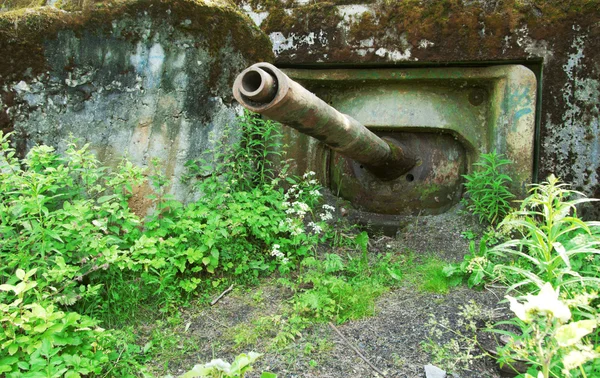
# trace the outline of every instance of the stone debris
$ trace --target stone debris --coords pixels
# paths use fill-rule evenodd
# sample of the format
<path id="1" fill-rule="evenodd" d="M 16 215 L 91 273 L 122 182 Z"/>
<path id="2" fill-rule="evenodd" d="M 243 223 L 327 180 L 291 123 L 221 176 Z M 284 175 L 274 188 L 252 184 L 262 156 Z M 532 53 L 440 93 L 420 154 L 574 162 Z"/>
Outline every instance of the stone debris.
<path id="1" fill-rule="evenodd" d="M 446 372 L 443 370 L 433 365 L 424 365 L 425 374 L 425 378 L 446 378 L 447 376 Z"/>

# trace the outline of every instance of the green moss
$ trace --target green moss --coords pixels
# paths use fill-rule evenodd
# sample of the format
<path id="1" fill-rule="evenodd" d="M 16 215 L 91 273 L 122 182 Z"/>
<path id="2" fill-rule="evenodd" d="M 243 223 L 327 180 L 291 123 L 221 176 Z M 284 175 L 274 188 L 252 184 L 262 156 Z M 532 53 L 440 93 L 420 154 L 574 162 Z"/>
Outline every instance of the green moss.
<path id="1" fill-rule="evenodd" d="M 463 51 L 469 56 L 483 55 L 491 58 L 502 54 L 505 36 L 510 35 L 513 30 L 521 25 L 527 24 L 533 39 L 547 39 L 553 35 L 557 36 L 557 26 L 562 30 L 571 20 L 580 25 L 591 24 L 598 19 L 598 6 L 596 0 L 576 0 L 565 2 L 558 0 L 536 0 L 532 1 L 510 0 L 495 2 L 493 6 L 486 2 L 473 2 L 467 6 L 463 0 L 412 0 L 396 1 L 388 0 L 374 5 L 374 14 L 366 13 L 351 27 L 348 41 L 352 44 L 366 38 L 374 38 L 379 41 L 381 47 L 396 48 L 399 36 L 403 36 L 414 46 L 418 46 L 420 40 L 439 41 L 433 49 L 440 57 L 440 53 L 455 56 L 456 51 Z"/>
<path id="2" fill-rule="evenodd" d="M 224 0 L 172 0 L 168 1 L 154 0 L 120 0 L 88 2 L 84 0 L 63 0 L 61 5 L 64 9 L 44 7 L 11 11 L 0 14 L 0 49 L 8 58 L 0 61 L 0 84 L 5 81 L 22 77 L 29 66 L 35 75 L 47 70 L 44 54 L 44 42 L 55 37 L 60 30 L 71 30 L 75 32 L 105 30 L 108 34 L 112 20 L 124 18 L 134 18 L 140 15 L 148 14 L 161 23 L 167 16 L 175 27 L 203 37 L 203 42 L 214 57 L 218 57 L 218 51 L 229 42 L 250 61 L 272 59 L 271 44 L 269 39 L 231 2 Z M 135 39 L 136 35 L 132 33 L 129 37 Z"/>
<path id="3" fill-rule="evenodd" d="M 332 2 L 322 2 L 295 8 L 288 14 L 280 7 L 271 9 L 269 15 L 261 25 L 261 29 L 267 33 L 277 31 L 281 31 L 303 33 L 308 33 L 320 30 L 329 30 L 336 27 L 342 19 L 337 10 L 336 5 Z"/>
<path id="4" fill-rule="evenodd" d="M 45 0 L 6 0 L 0 5 L 0 9 L 6 9 L 13 10 L 27 8 L 37 7 L 45 5 Z"/>

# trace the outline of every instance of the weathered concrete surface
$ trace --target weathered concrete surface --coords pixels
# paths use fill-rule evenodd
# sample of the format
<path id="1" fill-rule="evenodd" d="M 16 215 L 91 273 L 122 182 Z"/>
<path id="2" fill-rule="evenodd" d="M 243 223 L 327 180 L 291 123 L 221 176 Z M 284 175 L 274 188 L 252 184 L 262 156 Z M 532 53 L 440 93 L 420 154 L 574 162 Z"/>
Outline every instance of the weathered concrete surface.
<path id="1" fill-rule="evenodd" d="M 537 174 L 540 180 L 554 173 L 588 195 L 600 198 L 600 3 L 596 0 L 474 0 L 432 0 L 322 1 L 236 0 L 238 4 L 271 39 L 277 64 L 289 66 L 323 64 L 348 66 L 433 65 L 482 65 L 510 63 L 525 63 L 535 70 L 541 80 L 539 115 Z M 594 216 L 600 215 L 598 208 Z"/>
<path id="2" fill-rule="evenodd" d="M 0 126 L 4 132 L 12 130 L 20 155 L 37 143 L 47 143 L 62 149 L 70 134 L 88 144 L 103 162 L 114 164 L 126 154 L 136 165 L 147 166 L 153 157 L 159 158 L 164 173 L 175 178 L 171 191 L 183 200 L 188 193 L 180 180 L 187 161 L 198 157 L 212 147 L 223 133 L 228 124 L 233 126 L 242 108 L 233 101 L 230 88 L 236 74 L 251 62 L 271 59 L 270 44 L 266 36 L 254 27 L 248 18 L 226 1 L 152 1 L 101 3 L 93 10 L 68 12 L 48 7 L 0 14 L 0 49 L 4 57 L 0 65 Z"/>

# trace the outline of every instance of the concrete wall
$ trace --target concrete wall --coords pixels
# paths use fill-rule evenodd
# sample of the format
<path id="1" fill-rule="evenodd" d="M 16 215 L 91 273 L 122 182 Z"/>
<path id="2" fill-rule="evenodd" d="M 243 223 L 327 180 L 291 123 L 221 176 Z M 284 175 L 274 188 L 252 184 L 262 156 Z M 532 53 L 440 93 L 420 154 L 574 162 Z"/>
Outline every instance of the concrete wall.
<path id="1" fill-rule="evenodd" d="M 211 147 L 207 136 L 231 122 L 240 109 L 231 101 L 230 88 L 234 75 L 251 62 L 273 59 L 281 67 L 390 67 L 474 65 L 521 63 L 536 71 L 540 84 L 538 108 L 539 122 L 536 173 L 541 180 L 552 172 L 590 196 L 600 197 L 600 9 L 597 0 L 451 0 L 236 0 L 236 5 L 225 0 L 71 2 L 62 0 L 61 9 L 45 8 L 0 13 L 0 119 L 1 129 L 14 132 L 21 154 L 36 143 L 49 143 L 60 146 L 70 133 L 90 144 L 103 160 L 112 161 L 127 151 L 136 163 L 145 165 L 153 155 L 163 159 L 165 172 L 178 178 L 184 162 Z"/>
<path id="2" fill-rule="evenodd" d="M 12 131 L 21 156 L 36 143 L 51 144 L 63 150 L 69 134 L 90 146 L 100 159 L 109 164 L 115 164 L 125 155 L 139 166 L 147 166 L 152 158 L 160 158 L 163 172 L 175 179 L 171 191 L 183 200 L 190 194 L 181 180 L 187 161 L 198 157 L 214 146 L 213 141 L 222 137 L 228 125 L 235 126 L 237 117 L 243 109 L 232 100 L 231 84 L 236 74 L 251 62 L 271 58 L 270 43 L 234 6 L 225 2 L 170 2 L 151 1 L 112 4 L 82 11 L 66 12 L 53 8 L 42 8 L 0 14 L 0 49 L 5 57 L 0 68 L 0 125 L 5 132 Z"/>

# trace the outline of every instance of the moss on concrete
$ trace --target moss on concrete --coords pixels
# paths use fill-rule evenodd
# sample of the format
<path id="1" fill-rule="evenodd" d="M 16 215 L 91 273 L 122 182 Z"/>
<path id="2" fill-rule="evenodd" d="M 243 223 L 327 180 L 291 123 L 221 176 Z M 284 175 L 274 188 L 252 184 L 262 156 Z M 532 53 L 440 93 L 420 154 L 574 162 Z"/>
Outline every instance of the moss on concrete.
<path id="1" fill-rule="evenodd" d="M 264 32 L 269 33 L 279 31 L 303 33 L 307 33 L 335 28 L 342 18 L 338 13 L 335 2 L 321 2 L 305 6 L 294 8 L 291 14 L 286 13 L 282 7 L 274 7 L 269 10 L 269 15 L 262 24 L 261 28 Z"/>
<path id="2" fill-rule="evenodd" d="M 5 0 L 0 6 L 0 10 L 12 10 L 26 8 L 37 7 L 45 5 L 45 0 Z"/>
<path id="3" fill-rule="evenodd" d="M 203 37 L 201 40 L 206 44 L 211 55 L 218 56 L 218 52 L 228 41 L 249 60 L 272 60 L 271 44 L 267 36 L 257 29 L 247 17 L 231 2 L 224 0 L 115 0 L 91 2 L 75 0 L 63 1 L 60 5 L 63 9 L 48 7 L 29 8 L 0 13 L 0 49 L 8 58 L 0 61 L 0 84 L 21 77 L 27 72 L 32 76 L 45 71 L 47 67 L 44 57 L 44 41 L 54 38 L 60 30 L 71 30 L 77 33 L 87 30 L 108 31 L 113 20 L 121 18 L 134 18 L 138 15 L 149 14 L 160 21 L 170 19 L 175 27 Z M 133 31 L 128 37 L 134 39 L 138 37 Z"/>

